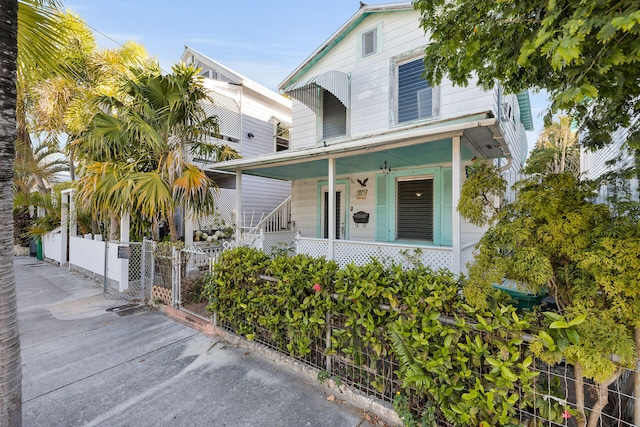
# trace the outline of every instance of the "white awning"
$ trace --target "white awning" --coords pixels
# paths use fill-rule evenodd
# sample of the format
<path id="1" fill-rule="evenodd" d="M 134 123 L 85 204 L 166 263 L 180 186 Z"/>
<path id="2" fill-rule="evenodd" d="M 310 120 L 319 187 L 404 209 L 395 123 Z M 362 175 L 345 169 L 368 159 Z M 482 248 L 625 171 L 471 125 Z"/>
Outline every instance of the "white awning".
<path id="1" fill-rule="evenodd" d="M 349 108 L 350 101 L 349 79 L 349 75 L 343 72 L 337 71 L 330 71 L 325 73 L 318 75 L 306 81 L 297 84 L 290 87 L 285 90 L 286 94 L 304 104 L 317 114 L 319 113 L 320 105 L 320 97 L 323 89 L 331 93 L 347 108 Z"/>

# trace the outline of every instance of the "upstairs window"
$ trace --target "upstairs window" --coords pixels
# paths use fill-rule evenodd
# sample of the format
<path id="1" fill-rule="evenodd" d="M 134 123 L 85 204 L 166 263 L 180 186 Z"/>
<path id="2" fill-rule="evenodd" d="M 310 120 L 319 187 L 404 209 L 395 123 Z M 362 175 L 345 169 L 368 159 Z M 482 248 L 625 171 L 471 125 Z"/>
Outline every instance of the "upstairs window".
<path id="1" fill-rule="evenodd" d="M 390 88 L 390 97 L 391 125 L 396 125 L 433 118 L 439 116 L 440 96 L 439 86 L 432 87 L 423 77 L 425 70 L 422 58 L 423 49 L 418 49 L 391 59 Z"/>
<path id="2" fill-rule="evenodd" d="M 422 77 L 425 70 L 422 58 L 398 65 L 398 123 L 406 122 L 431 117 L 433 116 L 433 90 L 427 81 Z"/>
<path id="3" fill-rule="evenodd" d="M 330 92 L 326 90 L 322 90 L 322 121 L 321 125 L 322 129 L 322 139 L 329 139 L 346 135 L 346 114 L 347 110 L 345 105 L 334 95 Z"/>
<path id="4" fill-rule="evenodd" d="M 276 122 L 275 146 L 276 152 L 287 150 L 290 148 L 289 142 L 290 136 L 290 126 L 282 122 Z"/>

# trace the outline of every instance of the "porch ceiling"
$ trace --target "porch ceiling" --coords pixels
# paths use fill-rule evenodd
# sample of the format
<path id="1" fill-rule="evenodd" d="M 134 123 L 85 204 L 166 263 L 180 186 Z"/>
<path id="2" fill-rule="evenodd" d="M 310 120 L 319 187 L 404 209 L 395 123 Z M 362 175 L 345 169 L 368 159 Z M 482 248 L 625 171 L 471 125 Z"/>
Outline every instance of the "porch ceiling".
<path id="1" fill-rule="evenodd" d="M 475 156 L 482 156 L 490 158 L 510 157 L 509 148 L 505 142 L 495 118 L 481 115 L 475 115 L 447 121 L 437 122 L 427 126 L 421 125 L 338 142 L 295 150 L 289 150 L 259 157 L 238 159 L 214 164 L 214 168 L 221 171 L 232 172 L 241 171 L 245 174 L 287 180 L 292 180 L 323 177 L 327 175 L 329 157 L 336 160 L 336 173 L 340 175 L 352 173 L 378 171 L 385 160 L 391 170 L 422 165 L 431 165 L 452 162 L 451 138 L 457 136 L 461 138 L 462 160 L 468 160 Z"/>
<path id="2" fill-rule="evenodd" d="M 385 160 L 391 170 L 430 164 L 445 163 L 451 162 L 451 139 L 444 139 L 411 146 L 388 149 L 380 151 L 360 153 L 336 159 L 336 175 L 365 172 L 378 171 Z M 242 171 L 246 174 L 286 180 L 292 180 L 327 177 L 328 165 L 327 159 L 310 159 L 299 163 L 268 166 Z M 470 160 L 474 155 L 468 147 L 462 146 L 462 160 Z"/>

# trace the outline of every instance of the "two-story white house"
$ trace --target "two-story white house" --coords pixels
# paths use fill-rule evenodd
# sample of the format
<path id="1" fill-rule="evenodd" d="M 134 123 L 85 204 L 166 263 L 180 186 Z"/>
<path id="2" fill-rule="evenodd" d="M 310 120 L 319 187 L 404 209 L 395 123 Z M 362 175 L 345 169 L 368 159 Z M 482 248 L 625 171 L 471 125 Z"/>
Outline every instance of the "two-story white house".
<path id="1" fill-rule="evenodd" d="M 244 160 L 273 154 L 289 150 L 289 132 L 291 125 L 291 100 L 245 77 L 212 59 L 189 47 L 185 47 L 181 61 L 187 64 L 192 64 L 201 69 L 200 74 L 205 78 L 204 84 L 213 102 L 205 105 L 208 113 L 218 117 L 220 138 L 215 142 L 225 144 L 236 150 Z M 284 202 L 289 200 L 291 195 L 291 185 L 289 181 L 245 174 L 236 180 L 235 174 L 216 169 L 218 164 L 205 162 L 199 159 L 191 160 L 202 167 L 218 186 L 220 191 L 217 196 L 216 209 L 221 214 L 204 218 L 192 218 L 185 221 L 185 242 L 192 243 L 193 233 L 197 229 L 208 230 L 215 229 L 222 218 L 227 225 L 231 223 L 247 227 L 254 227 L 269 217 Z M 291 227 L 287 218 L 279 224 L 279 229 Z"/>
<path id="2" fill-rule="evenodd" d="M 528 93 L 505 96 L 499 90 L 484 91 L 474 85 L 456 88 L 446 79 L 440 86 L 432 86 L 422 78 L 424 49 L 429 41 L 419 26 L 419 15 L 409 2 L 369 6 L 364 5 L 285 79 L 278 88 L 294 100 L 289 150 L 256 157 L 218 163 L 217 169 L 235 173 L 238 180 L 248 175 L 291 181 L 292 189 L 291 221 L 298 233 L 296 251 L 337 260 L 340 264 L 368 262 L 372 256 L 403 261 L 402 250 L 418 248 L 424 264 L 462 272 L 483 230 L 461 220 L 455 208 L 465 176 L 465 167 L 475 156 L 499 159 L 506 173 L 517 174 L 526 156 L 527 148 L 525 129 L 533 128 Z"/>

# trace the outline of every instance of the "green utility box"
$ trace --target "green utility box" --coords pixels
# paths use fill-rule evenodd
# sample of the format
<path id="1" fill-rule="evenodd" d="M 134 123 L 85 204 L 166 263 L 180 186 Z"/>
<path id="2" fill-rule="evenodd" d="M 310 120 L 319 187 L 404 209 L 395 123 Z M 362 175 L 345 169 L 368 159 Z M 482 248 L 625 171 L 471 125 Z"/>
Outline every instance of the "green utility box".
<path id="1" fill-rule="evenodd" d="M 505 280 L 500 284 L 494 284 L 493 287 L 499 289 L 505 292 L 517 303 L 516 305 L 519 310 L 529 311 L 534 307 L 540 304 L 547 294 L 546 290 L 536 294 L 531 293 L 519 288 L 515 281 L 509 280 Z"/>
<path id="2" fill-rule="evenodd" d="M 40 237 L 38 237 L 35 239 L 36 245 L 36 256 L 38 260 L 43 260 L 43 248 L 42 241 Z"/>

